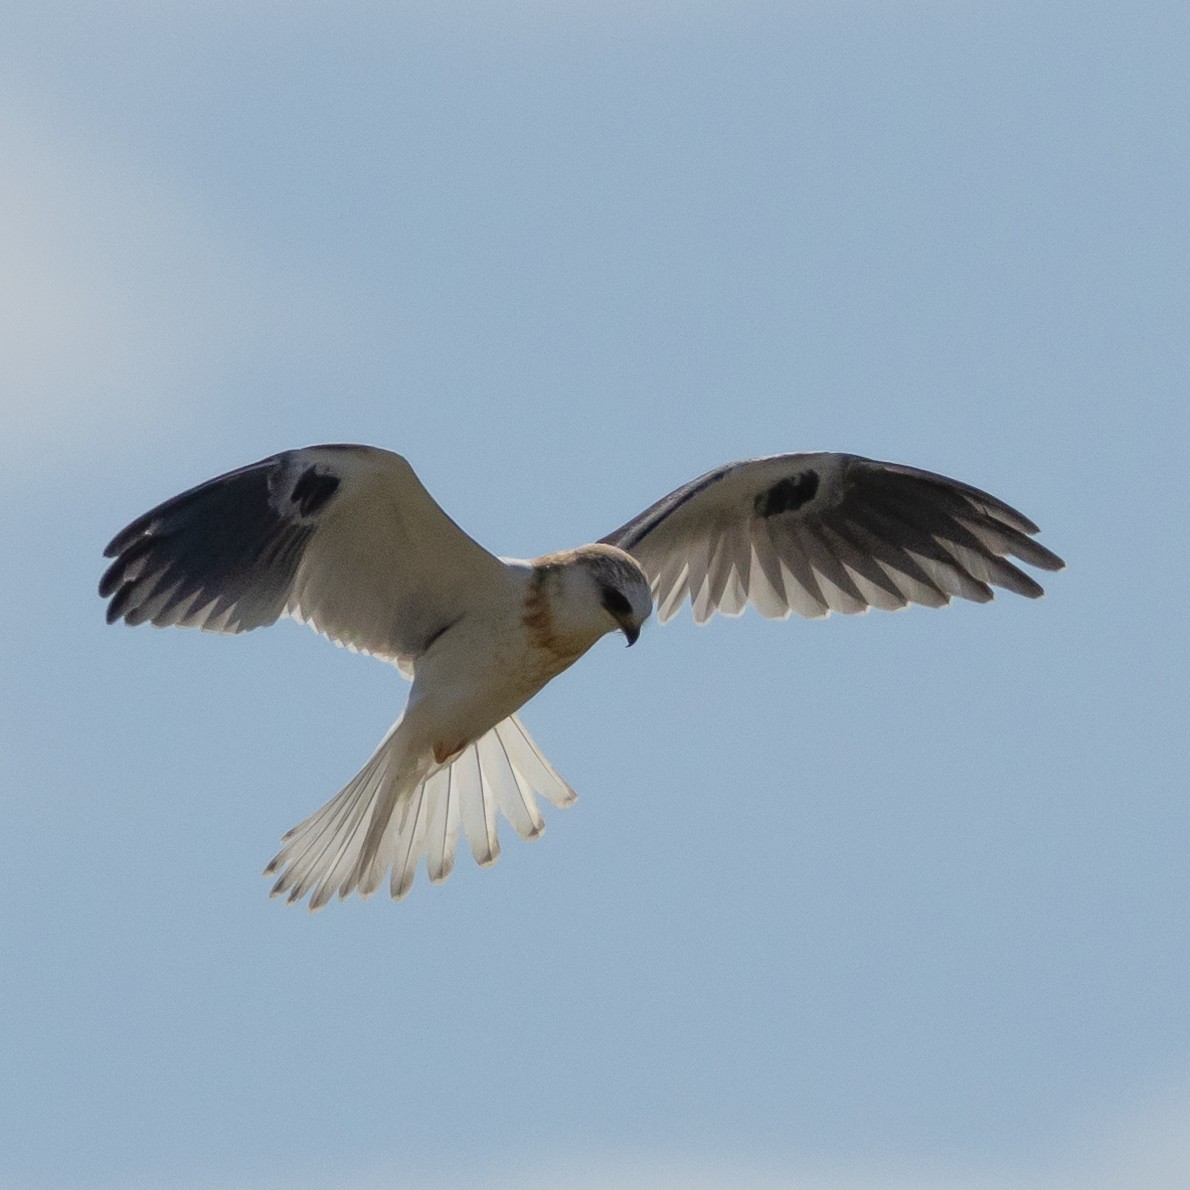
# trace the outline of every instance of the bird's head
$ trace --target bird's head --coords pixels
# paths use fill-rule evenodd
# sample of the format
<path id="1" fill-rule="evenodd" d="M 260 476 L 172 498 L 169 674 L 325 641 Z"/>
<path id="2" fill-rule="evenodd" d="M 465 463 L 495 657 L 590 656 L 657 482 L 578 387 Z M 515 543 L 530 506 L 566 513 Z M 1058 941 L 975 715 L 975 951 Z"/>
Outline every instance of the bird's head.
<path id="1" fill-rule="evenodd" d="M 600 608 L 610 622 L 605 631 L 622 631 L 630 647 L 638 639 L 642 625 L 652 612 L 653 604 L 649 581 L 641 567 L 629 554 L 613 546 L 601 544 L 586 547 L 580 554 L 594 584 Z"/>
<path id="2" fill-rule="evenodd" d="M 597 543 L 538 560 L 534 564 L 543 565 L 550 575 L 549 586 L 553 593 L 551 613 L 554 627 L 561 635 L 585 638 L 584 650 L 602 636 L 613 631 L 622 631 L 630 646 L 637 640 L 643 623 L 653 611 L 652 596 L 648 579 L 641 567 L 629 554 L 614 546 Z"/>
<path id="3" fill-rule="evenodd" d="M 582 653 L 608 632 L 622 631 L 630 646 L 638 637 L 643 623 L 654 609 L 648 579 L 641 567 L 629 554 L 611 545 L 597 543 L 536 559 L 530 564 L 538 575 L 548 612 L 549 632 L 557 647 L 563 641 L 567 652 Z"/>

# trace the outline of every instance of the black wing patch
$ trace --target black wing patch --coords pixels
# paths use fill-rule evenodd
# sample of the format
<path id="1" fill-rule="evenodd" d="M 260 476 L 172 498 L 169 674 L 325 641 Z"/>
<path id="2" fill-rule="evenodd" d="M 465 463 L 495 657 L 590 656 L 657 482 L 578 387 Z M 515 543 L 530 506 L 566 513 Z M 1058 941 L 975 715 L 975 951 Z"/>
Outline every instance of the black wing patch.
<path id="1" fill-rule="evenodd" d="M 301 556 L 316 527 L 316 516 L 334 497 L 340 485 L 339 477 L 324 467 L 308 466 L 295 477 L 296 459 L 288 452 L 215 478 L 160 505 L 129 525 L 106 547 L 105 556 L 115 558 L 99 583 L 99 595 L 111 599 L 106 615 L 109 624 L 123 618 L 128 624 L 196 626 L 223 632 L 240 632 L 275 622 L 285 611 Z"/>
<path id="2" fill-rule="evenodd" d="M 757 495 L 754 501 L 754 510 L 759 517 L 766 519 L 785 512 L 798 510 L 815 497 L 819 487 L 819 477 L 816 471 L 808 470 L 780 480 L 764 491 Z"/>
<path id="3" fill-rule="evenodd" d="M 325 472 L 320 472 L 315 466 L 309 466 L 299 477 L 293 488 L 290 498 L 298 507 L 300 514 L 307 517 L 312 515 L 321 509 L 335 493 L 340 483 L 339 476 Z"/>

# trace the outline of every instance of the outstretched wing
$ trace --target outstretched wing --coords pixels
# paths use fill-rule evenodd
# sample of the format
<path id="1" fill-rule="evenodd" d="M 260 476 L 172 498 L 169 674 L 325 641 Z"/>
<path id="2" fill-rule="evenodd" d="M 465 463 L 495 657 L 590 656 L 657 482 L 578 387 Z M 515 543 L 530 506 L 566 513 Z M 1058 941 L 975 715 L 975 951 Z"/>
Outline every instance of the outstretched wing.
<path id="1" fill-rule="evenodd" d="M 99 593 L 110 600 L 106 619 L 234 633 L 270 624 L 285 615 L 306 622 L 337 643 L 400 663 L 411 662 L 482 597 L 489 584 L 507 582 L 504 565 L 470 538 L 440 509 L 402 456 L 367 446 L 331 445 L 284 452 L 216 478 L 163 503 L 129 525 L 104 550 L 114 560 L 100 582 Z"/>
<path id="2" fill-rule="evenodd" d="M 716 612 L 738 616 L 749 602 L 767 618 L 783 618 L 794 612 L 807 617 L 864 612 L 869 608 L 896 609 L 914 603 L 940 607 L 956 596 L 984 603 L 993 598 L 993 585 L 1033 598 L 1043 589 L 1006 557 L 1049 571 L 1063 568 L 1063 560 L 1031 538 L 1039 528 L 1015 509 L 979 489 L 927 471 L 840 453 L 808 453 L 766 457 L 725 465 L 679 488 L 602 540 L 631 553 L 649 575 L 660 621 L 669 620 L 688 596 L 700 624 Z"/>

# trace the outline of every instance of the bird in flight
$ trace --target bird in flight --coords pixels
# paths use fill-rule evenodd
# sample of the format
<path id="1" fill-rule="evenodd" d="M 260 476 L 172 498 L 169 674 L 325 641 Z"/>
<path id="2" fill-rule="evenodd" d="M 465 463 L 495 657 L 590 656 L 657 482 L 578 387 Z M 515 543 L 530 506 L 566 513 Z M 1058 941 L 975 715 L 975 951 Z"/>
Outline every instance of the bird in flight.
<path id="1" fill-rule="evenodd" d="M 272 892 L 318 910 L 336 894 L 370 896 L 387 877 L 393 898 L 406 896 L 422 857 L 431 882 L 443 881 L 453 868 L 460 829 L 481 866 L 498 857 L 497 813 L 530 840 L 545 830 L 536 795 L 564 807 L 576 796 L 531 739 L 516 713 L 531 697 L 608 633 L 620 631 L 632 646 L 653 609 L 663 624 L 689 599 L 695 621 L 740 614 L 748 604 L 771 619 L 947 604 L 953 596 L 986 603 L 994 585 L 1034 599 L 1044 592 L 1007 557 L 1049 572 L 1063 568 L 1063 560 L 1033 539 L 1039 528 L 1019 512 L 982 490 L 930 472 L 841 453 L 786 454 L 726 464 L 678 488 L 598 542 L 524 561 L 497 557 L 472 540 L 435 502 L 403 456 L 360 445 L 325 445 L 287 451 L 214 478 L 161 504 L 128 525 L 104 550 L 113 560 L 98 585 L 111 623 L 174 625 L 232 634 L 271 624 L 283 616 L 307 623 L 335 643 L 391 661 L 413 683 L 403 712 L 359 773 L 320 809 L 287 833 L 264 874 L 277 876 Z"/>

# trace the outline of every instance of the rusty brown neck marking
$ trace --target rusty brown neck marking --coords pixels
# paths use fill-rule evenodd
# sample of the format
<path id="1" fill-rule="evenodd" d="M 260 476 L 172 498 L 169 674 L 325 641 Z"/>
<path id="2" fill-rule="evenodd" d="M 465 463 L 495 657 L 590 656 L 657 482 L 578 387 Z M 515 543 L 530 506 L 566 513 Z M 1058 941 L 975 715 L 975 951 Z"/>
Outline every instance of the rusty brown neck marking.
<path id="1" fill-rule="evenodd" d="M 547 587 L 556 574 L 569 559 L 569 555 L 550 555 L 550 560 L 534 565 L 522 609 L 522 622 L 527 632 L 530 646 L 549 655 L 560 669 L 571 663 L 585 650 L 565 640 L 558 635 L 551 608 Z"/>

